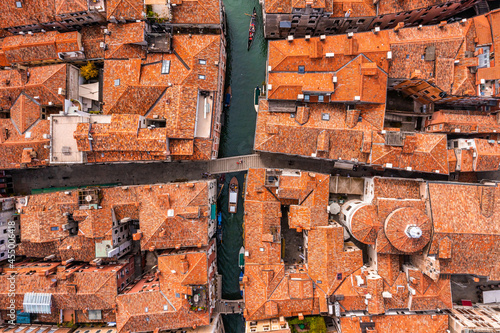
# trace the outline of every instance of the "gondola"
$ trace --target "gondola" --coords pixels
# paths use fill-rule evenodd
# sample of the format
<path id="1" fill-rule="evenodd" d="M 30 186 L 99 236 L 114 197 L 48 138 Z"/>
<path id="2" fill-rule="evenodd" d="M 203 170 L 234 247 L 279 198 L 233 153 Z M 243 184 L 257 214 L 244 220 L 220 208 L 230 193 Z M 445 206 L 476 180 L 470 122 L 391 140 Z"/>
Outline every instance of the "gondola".
<path id="1" fill-rule="evenodd" d="M 255 35 L 256 27 L 257 13 L 255 7 L 254 7 L 252 16 L 251 17 L 249 29 L 248 46 L 248 50 L 249 50 L 251 46 Z"/>

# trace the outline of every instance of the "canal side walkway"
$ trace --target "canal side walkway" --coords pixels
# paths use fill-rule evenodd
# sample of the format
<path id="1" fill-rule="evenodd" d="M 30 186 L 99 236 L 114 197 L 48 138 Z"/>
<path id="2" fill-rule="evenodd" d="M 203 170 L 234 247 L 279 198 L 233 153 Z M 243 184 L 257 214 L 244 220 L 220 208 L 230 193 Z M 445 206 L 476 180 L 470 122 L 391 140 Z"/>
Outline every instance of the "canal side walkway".
<path id="1" fill-rule="evenodd" d="M 102 164 L 80 165 L 53 166 L 37 169 L 20 169 L 11 171 L 15 193 L 19 195 L 30 194 L 33 189 L 57 187 L 89 186 L 102 184 L 117 183 L 124 185 L 134 185 L 164 183 L 178 181 L 200 180 L 207 173 L 215 174 L 242 171 L 252 168 L 264 168 L 297 169 L 315 172 L 355 177 L 376 175 L 390 177 L 422 178 L 432 180 L 448 180 L 448 175 L 426 174 L 396 170 L 375 171 L 369 167 L 360 166 L 356 172 L 349 170 L 334 169 L 334 161 L 313 159 L 296 156 L 265 153 L 260 153 L 220 159 L 209 161 L 187 161 L 165 162 L 137 163 Z"/>

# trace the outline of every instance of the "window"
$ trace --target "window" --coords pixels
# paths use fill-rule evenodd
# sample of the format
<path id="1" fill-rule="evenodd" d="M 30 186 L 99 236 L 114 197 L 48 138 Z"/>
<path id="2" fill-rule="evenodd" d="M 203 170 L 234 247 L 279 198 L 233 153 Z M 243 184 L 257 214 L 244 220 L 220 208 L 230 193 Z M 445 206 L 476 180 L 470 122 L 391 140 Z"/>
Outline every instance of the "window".
<path id="1" fill-rule="evenodd" d="M 206 65 L 206 60 L 202 59 L 199 59 L 199 64 L 204 65 Z"/>
<path id="2" fill-rule="evenodd" d="M 202 74 L 198 75 L 198 78 L 204 80 L 206 78 L 205 75 L 200 75 Z"/>
<path id="3" fill-rule="evenodd" d="M 323 95 L 319 95 L 318 98 L 318 102 L 324 102 L 324 96 Z"/>
<path id="4" fill-rule="evenodd" d="M 121 85 L 120 84 L 120 79 L 115 79 L 114 81 L 114 85 L 117 86 Z"/>
<path id="5" fill-rule="evenodd" d="M 0 245 L 5 243 L 5 240 L 1 239 L 3 240 L 0 240 Z"/>
<path id="6" fill-rule="evenodd" d="M 51 231 L 58 231 L 59 229 L 59 227 L 57 226 L 53 227 L 51 227 Z"/>
<path id="7" fill-rule="evenodd" d="M 309 102 L 310 100 L 310 95 L 304 95 L 304 100 L 305 102 Z"/>
<path id="8" fill-rule="evenodd" d="M 305 73 L 305 66 L 298 66 L 298 73 L 303 74 Z"/>
<path id="9" fill-rule="evenodd" d="M 169 74 L 170 68 L 170 60 L 164 60 L 162 61 L 161 74 Z"/>
<path id="10" fill-rule="evenodd" d="M 16 1 L 16 7 L 18 8 L 22 8 L 22 2 L 20 1 Z"/>

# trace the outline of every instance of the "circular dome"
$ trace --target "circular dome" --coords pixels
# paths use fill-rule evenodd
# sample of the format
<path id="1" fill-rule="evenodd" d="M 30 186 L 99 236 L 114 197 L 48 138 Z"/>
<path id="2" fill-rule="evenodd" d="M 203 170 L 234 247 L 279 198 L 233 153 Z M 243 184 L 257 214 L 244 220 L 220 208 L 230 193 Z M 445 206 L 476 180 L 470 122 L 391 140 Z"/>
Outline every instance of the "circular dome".
<path id="1" fill-rule="evenodd" d="M 397 249 L 403 252 L 410 253 L 416 252 L 422 250 L 429 242 L 431 235 L 432 223 L 429 217 L 420 209 L 412 207 L 405 207 L 397 209 L 390 213 L 386 219 L 384 228 L 386 236 L 391 244 Z"/>
<path id="2" fill-rule="evenodd" d="M 379 230 L 379 224 L 377 212 L 375 205 L 365 205 L 356 210 L 353 214 L 351 221 L 351 232 L 354 237 L 361 242 L 367 244 L 374 244 L 376 239 L 378 228 Z"/>

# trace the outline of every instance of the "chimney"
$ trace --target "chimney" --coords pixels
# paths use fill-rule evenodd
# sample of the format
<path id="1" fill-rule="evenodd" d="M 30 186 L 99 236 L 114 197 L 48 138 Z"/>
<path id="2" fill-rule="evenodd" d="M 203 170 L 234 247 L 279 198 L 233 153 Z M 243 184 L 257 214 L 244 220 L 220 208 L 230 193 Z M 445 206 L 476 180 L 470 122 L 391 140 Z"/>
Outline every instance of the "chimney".
<path id="1" fill-rule="evenodd" d="M 400 29 L 404 28 L 404 22 L 399 22 L 394 29 L 394 32 L 397 32 L 395 33 L 399 32 Z"/>
<path id="2" fill-rule="evenodd" d="M 358 122 L 358 121 L 360 114 L 360 110 L 355 109 L 351 109 L 346 111 L 346 126 L 350 128 L 354 128 Z"/>
<path id="3" fill-rule="evenodd" d="M 182 274 L 186 274 L 188 272 L 189 268 L 189 263 L 185 255 L 184 258 L 181 259 L 180 266 L 180 270 L 179 270 Z"/>

